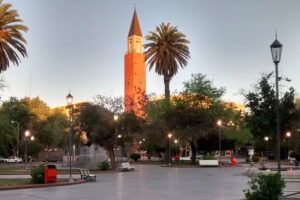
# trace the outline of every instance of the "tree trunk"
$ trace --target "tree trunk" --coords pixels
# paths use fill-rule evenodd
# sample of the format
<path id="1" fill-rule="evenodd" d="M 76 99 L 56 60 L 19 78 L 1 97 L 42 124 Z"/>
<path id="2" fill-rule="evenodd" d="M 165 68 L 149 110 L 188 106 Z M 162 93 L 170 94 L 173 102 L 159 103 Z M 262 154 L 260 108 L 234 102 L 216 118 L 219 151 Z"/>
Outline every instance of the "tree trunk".
<path id="1" fill-rule="evenodd" d="M 170 87 L 169 86 L 171 78 L 170 76 L 165 75 L 164 78 L 165 92 L 165 98 L 168 102 L 170 99 Z"/>
<path id="2" fill-rule="evenodd" d="M 191 141 L 190 142 L 192 154 L 191 161 L 192 163 L 196 163 L 196 148 L 195 144 Z"/>
<path id="3" fill-rule="evenodd" d="M 106 145 L 106 147 L 107 153 L 110 159 L 111 163 L 111 168 L 112 170 L 116 170 L 116 164 L 115 155 L 114 151 L 113 146 L 112 144 L 110 144 Z"/>

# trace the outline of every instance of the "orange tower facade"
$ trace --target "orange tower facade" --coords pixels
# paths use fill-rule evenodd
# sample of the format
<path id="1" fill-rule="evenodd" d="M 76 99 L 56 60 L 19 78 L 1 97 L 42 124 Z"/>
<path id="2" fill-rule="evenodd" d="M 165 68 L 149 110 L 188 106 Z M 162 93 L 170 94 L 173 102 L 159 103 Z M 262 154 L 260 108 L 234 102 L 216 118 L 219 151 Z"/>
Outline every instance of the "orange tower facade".
<path id="1" fill-rule="evenodd" d="M 137 116 L 141 117 L 145 117 L 145 105 L 146 83 L 146 69 L 145 56 L 143 53 L 142 34 L 135 9 L 131 24 L 128 36 L 127 53 L 125 56 L 125 69 L 124 67 L 125 73 L 124 86 L 125 108 L 125 112 L 134 111 Z"/>

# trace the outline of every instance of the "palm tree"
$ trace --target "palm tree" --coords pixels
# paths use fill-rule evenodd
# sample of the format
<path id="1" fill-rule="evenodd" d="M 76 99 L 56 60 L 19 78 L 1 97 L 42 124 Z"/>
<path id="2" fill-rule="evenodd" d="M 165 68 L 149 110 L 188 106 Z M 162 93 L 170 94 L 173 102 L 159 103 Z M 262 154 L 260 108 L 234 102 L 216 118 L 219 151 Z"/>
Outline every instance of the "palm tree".
<path id="1" fill-rule="evenodd" d="M 146 53 L 146 60 L 148 60 L 149 70 L 151 70 L 155 65 L 155 72 L 159 75 L 164 75 L 165 93 L 165 99 L 169 101 L 170 93 L 169 84 L 172 78 L 178 71 L 179 66 L 183 69 L 187 64 L 187 59 L 190 58 L 190 54 L 189 49 L 187 45 L 189 42 L 184 34 L 178 31 L 177 27 L 171 26 L 169 22 L 166 26 L 163 22 L 159 27 L 156 25 L 156 32 L 150 32 L 150 34 L 146 36 L 146 40 L 150 42 L 144 45 L 146 50 L 145 55 Z"/>
<path id="2" fill-rule="evenodd" d="M 16 10 L 11 9 L 12 4 L 3 4 L 1 0 L 0 1 L 0 73 L 8 69 L 10 62 L 16 65 L 18 65 L 20 61 L 19 55 L 16 53 L 19 52 L 23 57 L 27 56 L 26 48 L 25 48 L 24 44 L 26 44 L 26 40 L 22 37 L 22 31 L 25 32 L 29 29 L 20 23 L 23 21 L 19 17 L 19 15 Z"/>

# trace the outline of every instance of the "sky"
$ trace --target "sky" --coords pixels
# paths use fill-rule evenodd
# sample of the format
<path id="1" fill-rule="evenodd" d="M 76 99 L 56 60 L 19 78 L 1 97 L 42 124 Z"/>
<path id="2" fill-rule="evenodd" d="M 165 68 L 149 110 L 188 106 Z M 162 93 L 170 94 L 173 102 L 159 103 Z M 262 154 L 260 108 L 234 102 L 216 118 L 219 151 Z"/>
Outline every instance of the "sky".
<path id="1" fill-rule="evenodd" d="M 1 93 L 3 100 L 7 100 L 11 95 L 20 98 L 27 96 L 33 97 L 38 96 L 50 106 L 62 105 L 66 103 L 66 96 L 70 90 L 76 101 L 91 100 L 97 94 L 116 96 L 123 95 L 124 87 L 124 56 L 127 50 L 127 37 L 135 5 L 143 36 L 147 35 L 150 31 L 154 31 L 156 26 L 164 22 L 178 27 L 178 30 L 185 34 L 190 43 L 189 45 L 191 56 L 186 68 L 180 70 L 170 83 L 171 92 L 182 90 L 184 80 L 188 81 L 193 73 L 199 73 L 206 74 L 214 83 L 216 87 L 226 87 L 226 93 L 223 99 L 227 101 L 243 102 L 244 98 L 241 94 L 241 90 L 250 90 L 259 79 L 263 73 L 274 71 L 269 45 L 275 40 L 275 29 L 278 33 L 278 39 L 283 45 L 282 59 L 279 65 L 279 74 L 291 79 L 290 85 L 281 85 L 281 92 L 288 86 L 293 86 L 299 94 L 300 88 L 300 21 L 300 1 L 296 0 L 189 0 L 84 0 L 4 0 L 5 4 L 10 2 L 19 13 L 21 18 L 29 29 L 26 34 L 28 57 L 24 58 L 18 67 L 11 65 L 9 69 L 0 75 L 5 79 L 7 87 Z M 164 94 L 163 78 L 147 68 L 147 93 Z"/>

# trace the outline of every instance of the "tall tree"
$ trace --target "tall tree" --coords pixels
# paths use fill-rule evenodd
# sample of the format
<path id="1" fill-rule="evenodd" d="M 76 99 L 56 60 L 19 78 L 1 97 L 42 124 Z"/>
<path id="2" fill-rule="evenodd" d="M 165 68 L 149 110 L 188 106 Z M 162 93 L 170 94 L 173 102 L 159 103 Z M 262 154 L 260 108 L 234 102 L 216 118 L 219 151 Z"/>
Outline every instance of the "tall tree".
<path id="1" fill-rule="evenodd" d="M 245 97 L 247 101 L 246 106 L 249 110 L 246 116 L 246 120 L 247 124 L 251 131 L 254 136 L 256 142 L 256 146 L 263 142 L 263 138 L 267 135 L 270 139 L 270 143 L 275 147 L 276 129 L 276 112 L 275 108 L 276 104 L 275 88 L 275 84 L 272 83 L 273 73 L 264 74 L 261 79 L 255 86 L 253 90 L 245 94 Z M 283 140 L 284 134 L 287 130 L 291 130 L 293 121 L 295 121 L 298 115 L 296 109 L 294 101 L 295 97 L 295 92 L 294 88 L 290 87 L 289 89 L 283 92 L 279 100 L 280 118 L 281 134 L 280 132 L 280 136 Z M 281 83 L 283 80 L 281 77 Z"/>
<path id="2" fill-rule="evenodd" d="M 105 148 L 109 157 L 111 161 L 111 167 L 112 169 L 116 169 L 115 155 L 114 150 L 114 145 L 116 144 L 115 125 L 113 119 L 113 113 L 107 109 L 101 106 L 97 105 L 88 104 L 82 111 L 80 116 L 81 128 L 82 130 L 86 132 L 88 136 L 92 143 L 96 144 Z"/>
<path id="3" fill-rule="evenodd" d="M 22 32 L 27 32 L 28 28 L 20 23 L 23 21 L 19 17 L 19 15 L 15 9 L 11 9 L 12 5 L 7 3 L 4 3 L 0 0 L 0 44 L 1 42 L 0 49 L 0 73 L 6 70 L 10 66 L 10 62 L 16 65 L 19 65 L 20 59 L 18 53 L 22 55 L 23 57 L 27 56 L 27 52 L 25 47 L 26 41 L 23 37 Z"/>
<path id="4" fill-rule="evenodd" d="M 163 22 L 160 26 L 156 26 L 156 32 L 150 32 L 150 34 L 146 36 L 146 40 L 150 43 L 145 44 L 144 46 L 146 49 L 146 60 L 148 60 L 149 70 L 151 70 L 155 65 L 155 72 L 159 74 L 164 76 L 165 92 L 165 99 L 169 100 L 170 96 L 170 90 L 169 85 L 172 78 L 178 71 L 179 65 L 182 69 L 187 65 L 187 61 L 190 57 L 189 49 L 187 45 L 189 42 L 184 34 L 178 31 L 177 27 L 171 26 L 169 22 L 166 26 Z"/>

